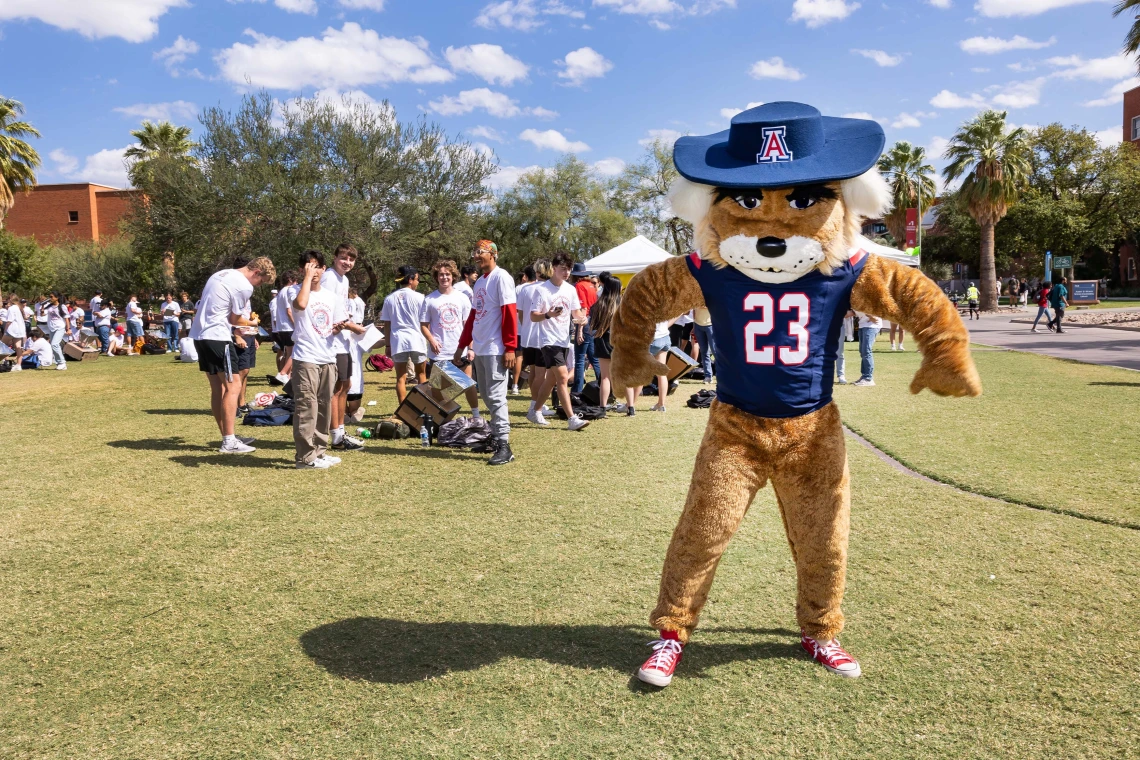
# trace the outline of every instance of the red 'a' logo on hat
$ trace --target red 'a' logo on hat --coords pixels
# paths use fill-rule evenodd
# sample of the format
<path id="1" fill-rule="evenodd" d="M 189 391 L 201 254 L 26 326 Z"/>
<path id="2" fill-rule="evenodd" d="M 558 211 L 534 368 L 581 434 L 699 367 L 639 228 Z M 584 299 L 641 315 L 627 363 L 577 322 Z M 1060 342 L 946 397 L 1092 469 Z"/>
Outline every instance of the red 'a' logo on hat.
<path id="1" fill-rule="evenodd" d="M 785 139 L 786 130 L 785 126 L 764 128 L 762 131 L 764 140 L 762 149 L 757 155 L 757 163 L 769 163 L 792 162 L 793 154 L 787 146 Z"/>

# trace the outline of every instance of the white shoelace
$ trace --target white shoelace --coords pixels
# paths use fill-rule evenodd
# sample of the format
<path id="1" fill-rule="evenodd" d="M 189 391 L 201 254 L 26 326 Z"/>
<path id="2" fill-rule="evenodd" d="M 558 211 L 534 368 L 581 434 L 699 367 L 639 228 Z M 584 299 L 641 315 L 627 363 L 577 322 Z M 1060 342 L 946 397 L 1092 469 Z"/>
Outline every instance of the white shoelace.
<path id="1" fill-rule="evenodd" d="M 653 648 L 654 653 L 646 664 L 646 668 L 653 668 L 667 670 L 680 655 L 683 648 L 680 642 L 672 639 L 660 639 L 648 644 Z"/>
<path id="2" fill-rule="evenodd" d="M 817 641 L 815 644 L 816 648 L 820 654 L 829 659 L 837 657 L 841 658 L 846 662 L 854 661 L 844 652 L 837 638 L 825 645 L 820 645 Z"/>

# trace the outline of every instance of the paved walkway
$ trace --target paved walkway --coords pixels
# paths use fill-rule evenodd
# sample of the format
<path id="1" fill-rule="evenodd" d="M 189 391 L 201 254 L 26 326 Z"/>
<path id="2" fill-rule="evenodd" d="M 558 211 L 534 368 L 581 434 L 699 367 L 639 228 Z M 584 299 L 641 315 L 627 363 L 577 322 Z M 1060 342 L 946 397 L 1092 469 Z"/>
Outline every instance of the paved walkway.
<path id="1" fill-rule="evenodd" d="M 1011 323 L 1011 319 L 1021 319 L 1034 316 L 1037 312 L 1035 307 L 1031 312 L 1020 314 L 1003 313 L 965 322 L 974 342 L 1015 350 L 1033 352 L 1055 357 L 1136 370 L 1140 370 L 1140 332 L 1065 325 L 1065 332 L 1059 335 L 1046 330 L 1043 319 L 1038 333 L 1030 333 L 1031 325 Z"/>

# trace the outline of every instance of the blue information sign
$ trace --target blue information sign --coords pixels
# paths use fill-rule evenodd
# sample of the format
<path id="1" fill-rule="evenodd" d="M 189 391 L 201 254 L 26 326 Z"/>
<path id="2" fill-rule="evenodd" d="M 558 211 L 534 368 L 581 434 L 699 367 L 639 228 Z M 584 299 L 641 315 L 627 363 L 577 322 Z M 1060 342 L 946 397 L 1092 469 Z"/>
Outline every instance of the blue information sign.
<path id="1" fill-rule="evenodd" d="M 1071 292 L 1068 300 L 1073 303 L 1088 303 L 1098 301 L 1097 281 L 1075 281 L 1071 283 Z"/>

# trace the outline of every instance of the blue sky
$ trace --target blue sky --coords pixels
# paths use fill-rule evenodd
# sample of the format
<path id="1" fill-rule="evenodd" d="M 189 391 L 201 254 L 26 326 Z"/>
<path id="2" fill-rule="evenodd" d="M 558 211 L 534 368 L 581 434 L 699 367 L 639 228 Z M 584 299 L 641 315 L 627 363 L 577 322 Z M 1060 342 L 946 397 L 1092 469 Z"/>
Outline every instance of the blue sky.
<path id="1" fill-rule="evenodd" d="M 426 0 L 0 0 L 0 46 L 5 62 L 0 95 L 21 100 L 44 138 L 34 142 L 44 159 L 41 182 L 90 181 L 124 185 L 121 155 L 142 118 L 167 118 L 197 127 L 195 115 L 204 106 L 234 107 L 251 83 L 282 99 L 307 96 L 389 99 L 402 121 L 426 114 L 454 134 L 494 150 L 501 167 L 495 186 L 506 186 L 526 167 L 549 165 L 569 150 L 607 175 L 640 158 L 649 139 L 724 130 L 733 112 L 754 103 L 798 99 L 833 115 L 866 114 L 883 123 L 890 141 L 905 139 L 939 153 L 956 126 L 986 104 L 1006 109 L 1016 125 L 1056 122 L 1087 127 L 1109 141 L 1121 139 L 1121 91 L 1137 84 L 1135 66 L 1118 53 L 1129 19 L 1113 19 L 1109 0 L 630 0 L 500 0 L 494 3 Z"/>

